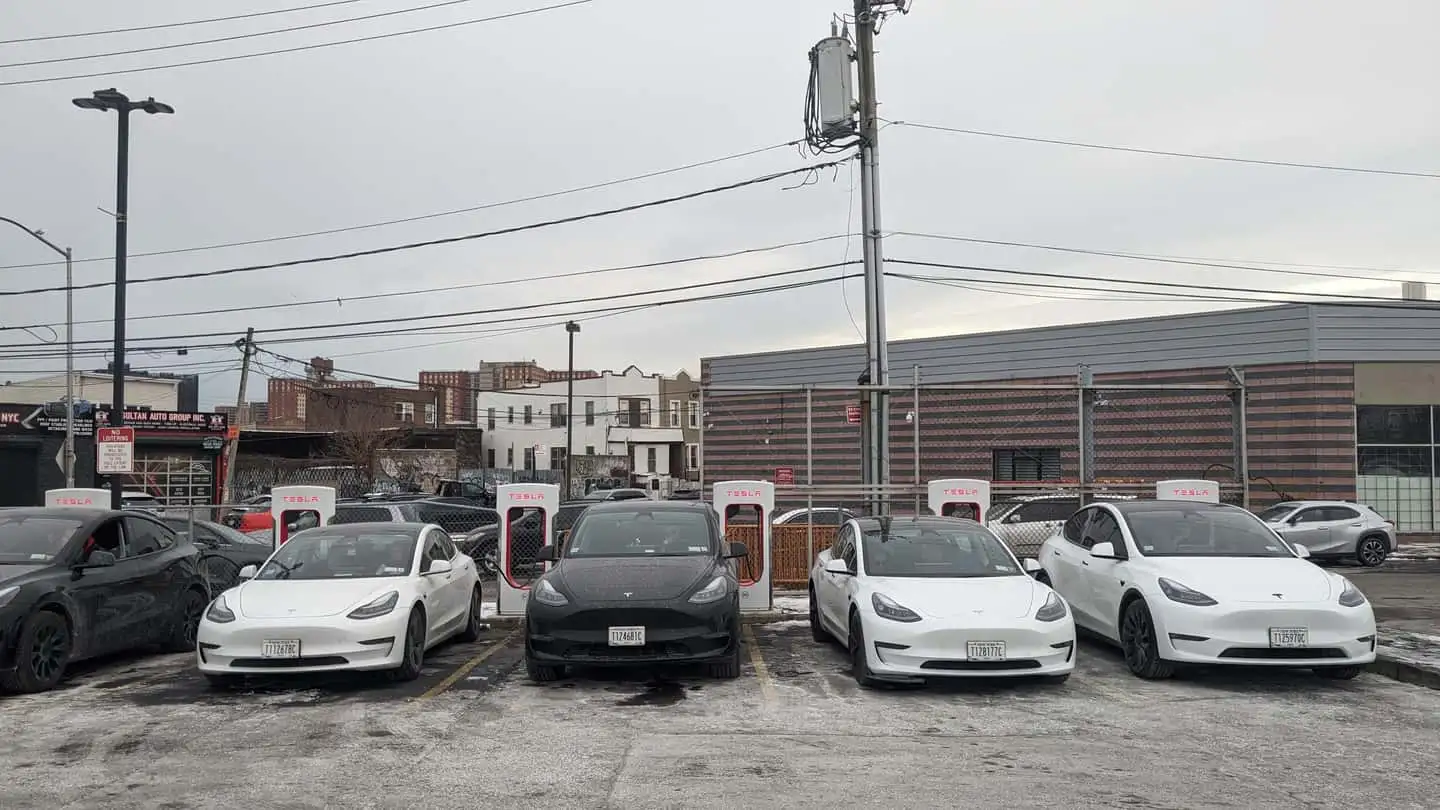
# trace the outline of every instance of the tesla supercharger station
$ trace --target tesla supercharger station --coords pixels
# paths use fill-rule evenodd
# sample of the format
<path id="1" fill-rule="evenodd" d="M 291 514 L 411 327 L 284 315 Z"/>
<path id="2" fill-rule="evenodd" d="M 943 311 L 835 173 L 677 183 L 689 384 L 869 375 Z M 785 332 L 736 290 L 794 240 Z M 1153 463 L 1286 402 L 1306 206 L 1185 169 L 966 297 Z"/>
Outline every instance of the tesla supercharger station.
<path id="1" fill-rule="evenodd" d="M 317 486 L 278 486 L 271 489 L 271 508 L 273 523 L 274 546 L 277 548 L 288 540 L 290 535 L 309 528 L 328 525 L 335 517 L 336 491 L 333 487 Z"/>
<path id="2" fill-rule="evenodd" d="M 1176 479 L 1156 482 L 1156 500 L 1173 500 L 1212 503 L 1220 504 L 1220 488 L 1218 482 L 1214 481 L 1197 479 Z"/>
<path id="3" fill-rule="evenodd" d="M 533 565 L 535 556 L 542 547 L 552 542 L 551 534 L 554 515 L 560 501 L 560 487 L 552 484 L 518 483 L 497 486 L 496 507 L 500 514 L 501 533 L 498 542 L 497 615 L 524 615 L 532 577 L 516 565 L 517 560 L 523 565 Z M 540 514 L 539 537 L 515 537 L 514 528 L 528 510 L 538 510 Z M 547 571 L 550 563 L 543 565 Z"/>
<path id="4" fill-rule="evenodd" d="M 111 492 L 107 489 L 83 488 L 64 488 L 45 491 L 45 507 L 79 507 L 109 509 L 111 502 Z"/>
<path id="5" fill-rule="evenodd" d="M 938 516 L 966 517 L 983 523 L 991 505 L 991 487 L 988 481 L 977 479 L 938 479 L 928 483 L 928 504 L 931 511 Z"/>
<path id="6" fill-rule="evenodd" d="M 722 521 L 722 529 L 728 542 L 728 529 L 730 525 L 750 525 L 736 520 L 740 514 L 750 510 L 756 516 L 758 531 L 757 543 L 747 543 L 749 554 L 746 559 L 734 561 L 739 588 L 740 607 L 742 611 L 769 611 L 772 607 L 771 575 L 772 549 L 772 520 L 774 509 L 774 484 L 767 480 L 718 481 L 713 487 L 713 504 Z"/>

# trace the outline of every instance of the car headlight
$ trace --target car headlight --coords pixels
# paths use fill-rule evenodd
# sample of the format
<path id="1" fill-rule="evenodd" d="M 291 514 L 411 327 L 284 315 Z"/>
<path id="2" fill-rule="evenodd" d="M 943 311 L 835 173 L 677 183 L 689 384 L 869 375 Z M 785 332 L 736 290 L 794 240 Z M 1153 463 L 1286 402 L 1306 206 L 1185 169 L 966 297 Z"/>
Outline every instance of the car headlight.
<path id="1" fill-rule="evenodd" d="M 876 614 L 882 618 L 895 621 L 908 623 L 921 621 L 921 617 L 913 611 L 899 604 L 888 597 L 877 592 L 872 594 L 872 606 Z"/>
<path id="2" fill-rule="evenodd" d="M 1345 586 L 1339 598 L 1339 602 L 1342 606 L 1349 607 L 1357 607 L 1366 603 L 1366 597 L 1348 579 L 1344 579 Z M 0 604 L 3 604 L 3 596 L 0 596 Z"/>
<path id="3" fill-rule="evenodd" d="M 20 590 L 19 586 L 8 586 L 10 587 L 0 588 L 0 607 L 2 607 L 14 599 Z"/>
<path id="4" fill-rule="evenodd" d="M 1036 621 L 1047 622 L 1057 621 L 1067 616 L 1067 610 L 1064 602 L 1057 593 L 1051 591 L 1045 603 L 1035 615 Z"/>
<path id="5" fill-rule="evenodd" d="M 703 604 L 713 602 L 723 598 L 728 594 L 728 580 L 723 576 L 717 576 L 703 588 L 692 595 L 689 600 L 692 603 Z"/>
<path id="6" fill-rule="evenodd" d="M 1218 604 L 1216 600 L 1202 593 L 1187 587 L 1177 582 L 1162 577 L 1158 579 L 1159 587 L 1167 598 L 1180 603 L 1195 606 L 1212 606 Z"/>
<path id="7" fill-rule="evenodd" d="M 399 595 L 397 591 L 390 591 L 349 612 L 348 617 L 354 619 L 369 619 L 386 615 L 393 611 L 397 605 Z"/>
<path id="8" fill-rule="evenodd" d="M 206 614 L 206 619 L 213 623 L 227 623 L 235 621 L 236 617 L 235 614 L 229 607 L 223 594 L 213 601 Z"/>
<path id="9" fill-rule="evenodd" d="M 532 597 L 537 601 L 543 604 L 553 606 L 563 606 L 568 604 L 568 599 L 562 594 L 547 580 L 541 579 L 533 590 Z"/>

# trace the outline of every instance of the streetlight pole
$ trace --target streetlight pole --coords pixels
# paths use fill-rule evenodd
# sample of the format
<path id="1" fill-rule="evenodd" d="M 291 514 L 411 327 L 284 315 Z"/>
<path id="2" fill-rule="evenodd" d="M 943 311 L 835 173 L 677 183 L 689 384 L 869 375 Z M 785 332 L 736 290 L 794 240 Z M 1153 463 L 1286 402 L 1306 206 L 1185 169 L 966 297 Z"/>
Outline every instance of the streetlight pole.
<path id="1" fill-rule="evenodd" d="M 113 388 L 109 422 L 112 427 L 124 427 L 126 310 L 126 271 L 128 216 L 128 180 L 129 114 L 137 110 L 150 114 L 174 114 L 173 107 L 150 98 L 136 102 L 113 88 L 94 92 L 90 98 L 76 98 L 71 101 L 76 107 L 106 112 L 114 109 L 118 115 L 116 202 L 114 332 L 112 383 Z M 124 482 L 120 476 L 112 474 L 110 482 L 112 509 L 121 509 Z"/>
<path id="2" fill-rule="evenodd" d="M 580 325 L 576 322 L 570 320 L 565 326 L 568 338 L 567 402 L 566 407 L 566 447 L 564 473 L 564 488 L 561 500 L 568 500 L 573 497 L 571 489 L 572 481 L 572 462 L 574 411 L 573 405 L 574 399 L 574 353 L 575 335 L 580 332 Z"/>
<path id="3" fill-rule="evenodd" d="M 41 230 L 30 228 L 15 220 L 5 217 L 0 217 L 0 222 L 6 222 L 24 231 L 65 258 L 66 274 L 66 424 L 64 456 L 64 471 L 67 488 L 74 488 L 74 398 L 73 389 L 74 384 L 73 291 L 73 253 L 70 247 L 62 248 L 46 238 Z"/>

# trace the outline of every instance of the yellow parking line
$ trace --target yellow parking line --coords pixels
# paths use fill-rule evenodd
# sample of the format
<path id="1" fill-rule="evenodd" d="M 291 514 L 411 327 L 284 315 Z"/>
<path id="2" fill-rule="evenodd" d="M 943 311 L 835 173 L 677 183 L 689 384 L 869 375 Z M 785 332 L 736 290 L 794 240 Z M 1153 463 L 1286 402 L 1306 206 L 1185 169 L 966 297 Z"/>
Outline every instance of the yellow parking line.
<path id="1" fill-rule="evenodd" d="M 438 684 L 418 697 L 417 700 L 426 700 L 443 693 L 481 664 L 497 651 L 505 646 L 518 634 L 519 630 L 515 630 L 465 662 Z"/>
<path id="2" fill-rule="evenodd" d="M 749 650 L 750 658 L 760 684 L 762 693 L 767 704 L 773 704 L 776 700 L 774 685 L 750 625 L 743 625 L 742 631 Z"/>

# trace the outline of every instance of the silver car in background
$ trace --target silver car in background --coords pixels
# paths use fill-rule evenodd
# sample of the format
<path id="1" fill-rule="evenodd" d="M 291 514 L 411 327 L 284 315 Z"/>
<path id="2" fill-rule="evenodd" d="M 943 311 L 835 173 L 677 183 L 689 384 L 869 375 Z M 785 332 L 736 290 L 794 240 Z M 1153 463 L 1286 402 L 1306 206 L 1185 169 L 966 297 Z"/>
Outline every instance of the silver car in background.
<path id="1" fill-rule="evenodd" d="M 1366 568 L 1380 566 L 1397 547 L 1398 539 L 1395 525 L 1367 505 L 1342 501 L 1285 501 L 1259 511 L 1258 516 L 1287 541 L 1305 546 L 1313 559 L 1353 559 Z"/>

